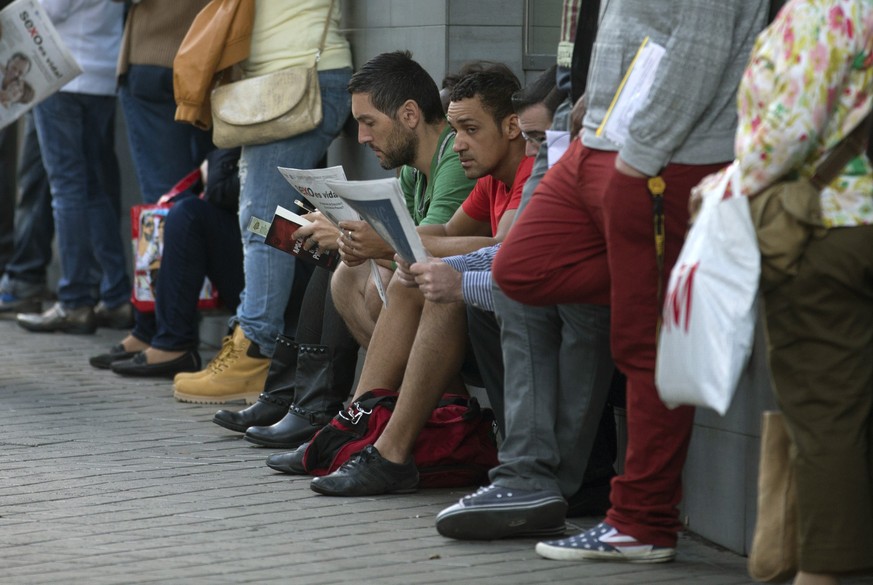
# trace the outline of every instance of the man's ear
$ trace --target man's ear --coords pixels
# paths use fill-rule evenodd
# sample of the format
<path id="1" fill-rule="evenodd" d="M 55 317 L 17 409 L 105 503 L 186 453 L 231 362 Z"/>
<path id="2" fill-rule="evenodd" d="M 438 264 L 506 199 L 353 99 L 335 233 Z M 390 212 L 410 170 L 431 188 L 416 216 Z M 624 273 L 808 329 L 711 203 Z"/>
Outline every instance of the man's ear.
<path id="1" fill-rule="evenodd" d="M 502 126 L 503 133 L 511 140 L 512 140 L 520 136 L 521 131 L 519 125 L 518 114 L 512 113 L 504 118 Z"/>
<path id="2" fill-rule="evenodd" d="M 409 99 L 402 104 L 398 110 L 397 119 L 404 125 L 411 129 L 415 129 L 418 125 L 422 118 L 421 110 L 418 104 L 413 100 Z"/>

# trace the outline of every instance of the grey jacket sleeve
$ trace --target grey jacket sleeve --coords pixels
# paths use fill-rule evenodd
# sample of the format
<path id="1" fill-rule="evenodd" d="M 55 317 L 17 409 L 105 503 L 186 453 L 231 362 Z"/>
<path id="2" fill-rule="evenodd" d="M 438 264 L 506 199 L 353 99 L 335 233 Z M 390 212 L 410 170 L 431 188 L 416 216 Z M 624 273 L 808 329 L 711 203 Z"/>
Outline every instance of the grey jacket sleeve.
<path id="1" fill-rule="evenodd" d="M 631 123 L 628 140 L 621 148 L 620 155 L 627 163 L 648 175 L 656 175 L 670 160 L 672 155 L 685 141 L 702 115 L 709 107 L 718 93 L 724 91 L 723 79 L 736 57 L 734 28 L 748 2 L 733 0 L 676 0 L 671 3 L 676 25 L 665 40 L 665 53 L 660 63 L 656 79 L 644 104 Z M 661 43 L 653 36 L 652 41 Z"/>

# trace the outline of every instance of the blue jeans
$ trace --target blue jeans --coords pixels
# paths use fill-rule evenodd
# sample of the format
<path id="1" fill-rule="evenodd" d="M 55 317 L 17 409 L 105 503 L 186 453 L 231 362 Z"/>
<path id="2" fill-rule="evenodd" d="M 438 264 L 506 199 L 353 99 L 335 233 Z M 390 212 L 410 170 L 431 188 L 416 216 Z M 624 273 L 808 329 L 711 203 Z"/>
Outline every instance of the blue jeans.
<path id="1" fill-rule="evenodd" d="M 25 118 L 24 136 L 19 156 L 17 174 L 20 196 L 15 213 L 14 232 L 14 248 L 3 278 L 3 289 L 20 298 L 42 294 L 46 286 L 47 268 L 52 258 L 52 240 L 54 236 L 54 220 L 52 214 L 52 202 L 48 179 L 43 163 L 33 115 L 29 112 Z"/>
<path id="2" fill-rule="evenodd" d="M 208 277 L 217 290 L 224 305 L 231 310 L 236 310 L 243 285 L 242 258 L 239 229 L 235 215 L 193 195 L 178 200 L 168 213 L 164 230 L 164 247 L 156 290 L 156 308 L 154 313 L 138 312 L 132 335 L 160 350 L 176 350 L 191 349 L 197 347 L 197 304 L 204 277 Z"/>
<path id="3" fill-rule="evenodd" d="M 131 65 L 120 84 L 119 93 L 127 127 L 129 145 L 144 203 L 153 203 L 181 179 L 202 163 L 208 153 L 214 149 L 210 133 L 196 128 L 192 125 L 174 122 L 176 106 L 173 91 L 172 69 L 160 66 L 144 65 Z"/>
<path id="4" fill-rule="evenodd" d="M 295 259 L 286 253 L 266 245 L 263 238 L 247 231 L 252 216 L 271 221 L 277 205 L 292 209 L 294 200 L 302 197 L 281 176 L 275 167 L 314 168 L 325 155 L 329 146 L 341 129 L 350 112 L 350 97 L 346 89 L 351 73 L 350 68 L 319 72 L 323 111 L 323 120 L 319 127 L 309 132 L 283 140 L 263 145 L 243 146 L 240 164 L 241 191 L 239 216 L 244 252 L 245 286 L 236 316 L 231 320 L 231 324 L 238 322 L 247 338 L 258 344 L 263 354 L 271 356 L 274 350 L 276 336 L 281 333 L 294 334 L 285 330 L 283 317 L 295 276 Z"/>
<path id="5" fill-rule="evenodd" d="M 0 129 L 0 273 L 5 272 L 5 267 L 13 254 L 14 224 L 13 220 L 16 201 L 14 161 L 18 142 L 17 129 L 14 124 Z"/>
<path id="6" fill-rule="evenodd" d="M 99 297 L 110 309 L 128 301 L 130 290 L 118 218 L 118 210 L 112 199 L 120 190 L 119 170 L 114 148 L 115 97 L 59 92 L 37 105 L 34 114 L 42 154 L 50 185 L 61 267 L 61 278 L 58 285 L 58 298 L 65 307 L 72 308 L 96 305 L 90 275 L 95 258 L 101 270 Z"/>

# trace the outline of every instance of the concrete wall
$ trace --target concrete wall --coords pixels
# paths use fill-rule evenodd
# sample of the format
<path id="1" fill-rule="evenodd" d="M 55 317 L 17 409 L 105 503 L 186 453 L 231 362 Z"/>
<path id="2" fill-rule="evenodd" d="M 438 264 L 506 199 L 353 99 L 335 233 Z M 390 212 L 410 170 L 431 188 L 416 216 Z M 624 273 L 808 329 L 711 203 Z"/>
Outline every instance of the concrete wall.
<path id="1" fill-rule="evenodd" d="M 775 409 L 766 357 L 766 344 L 762 324 L 759 320 L 753 353 L 746 371 L 741 379 L 731 407 L 723 418 L 712 410 L 698 409 L 684 477 L 683 521 L 690 530 L 714 542 L 741 554 L 749 554 L 756 513 L 757 482 L 760 441 L 760 423 L 762 410 Z"/>

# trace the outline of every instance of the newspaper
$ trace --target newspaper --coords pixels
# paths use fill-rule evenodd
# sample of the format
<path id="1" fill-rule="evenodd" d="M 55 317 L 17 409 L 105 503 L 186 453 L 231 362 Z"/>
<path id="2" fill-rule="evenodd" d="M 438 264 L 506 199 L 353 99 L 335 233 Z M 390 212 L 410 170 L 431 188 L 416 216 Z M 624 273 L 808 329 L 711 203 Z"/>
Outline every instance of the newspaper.
<path id="1" fill-rule="evenodd" d="M 276 167 L 289 184 L 293 187 L 316 209 L 335 225 L 342 221 L 356 221 L 360 219 L 359 215 L 352 209 L 329 188 L 325 181 L 329 180 L 346 181 L 342 166 L 335 166 L 324 169 L 297 169 L 281 167 Z"/>
<path id="2" fill-rule="evenodd" d="M 568 131 L 547 130 L 546 135 L 548 166 L 550 169 L 557 161 L 561 159 L 569 147 L 570 141 L 570 135 Z"/>
<path id="3" fill-rule="evenodd" d="M 327 180 L 345 181 L 346 178 L 342 166 L 335 166 L 324 169 L 298 169 L 282 167 L 276 167 L 289 184 L 293 187 L 316 209 L 335 225 L 342 221 L 357 221 L 361 219 L 358 213 L 334 193 L 326 183 Z M 387 307 L 387 298 L 378 265 L 375 260 L 369 260 L 371 275 L 383 305 Z"/>
<path id="4" fill-rule="evenodd" d="M 611 104 L 604 118 L 596 132 L 597 137 L 605 134 L 607 139 L 619 146 L 623 145 L 627 139 L 629 129 L 634 117 L 646 101 L 652 86 L 657 76 L 658 67 L 665 52 L 664 48 L 652 42 L 646 37 L 639 48 L 614 96 Z"/>
<path id="5" fill-rule="evenodd" d="M 412 218 L 406 206 L 406 202 L 398 179 L 390 178 L 367 181 L 344 181 L 326 180 L 327 185 L 365 220 L 408 263 L 427 261 L 427 255 Z"/>
<path id="6" fill-rule="evenodd" d="M 81 69 L 60 39 L 48 17 L 37 0 L 16 0 L 0 12 L 0 129 L 15 121 L 39 102 L 54 93 L 81 73 Z"/>

